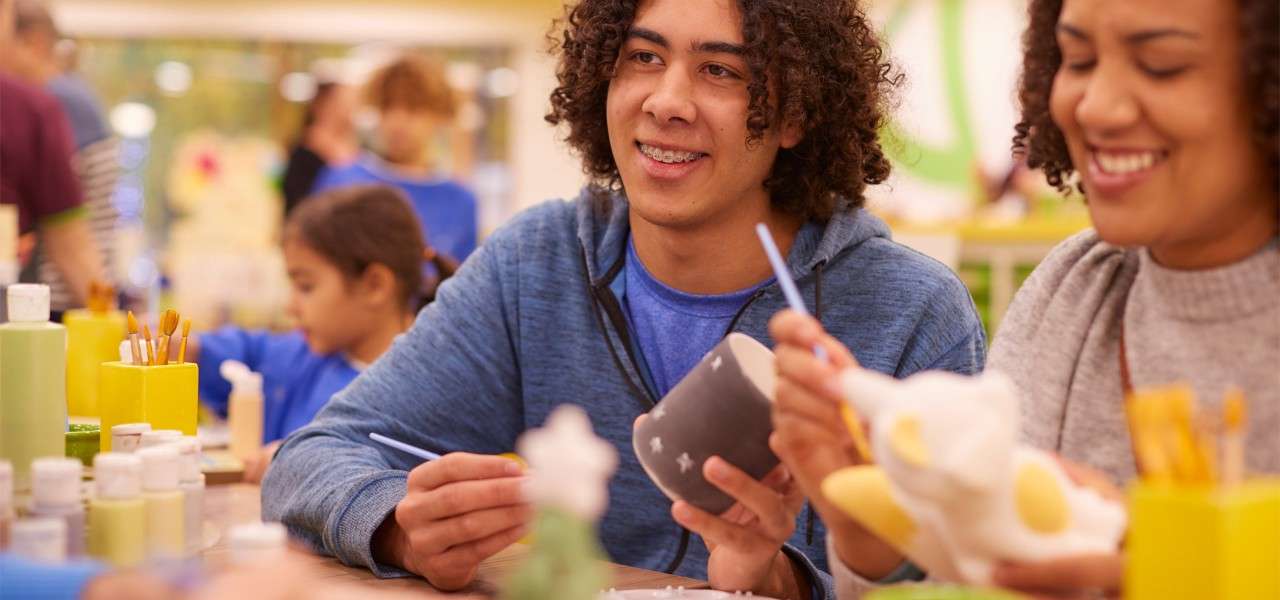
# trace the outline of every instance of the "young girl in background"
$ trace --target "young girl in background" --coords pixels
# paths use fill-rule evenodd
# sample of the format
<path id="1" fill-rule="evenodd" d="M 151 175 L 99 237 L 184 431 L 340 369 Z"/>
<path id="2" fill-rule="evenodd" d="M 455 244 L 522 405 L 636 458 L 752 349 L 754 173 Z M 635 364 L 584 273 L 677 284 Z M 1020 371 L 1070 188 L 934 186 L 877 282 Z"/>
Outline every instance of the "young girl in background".
<path id="1" fill-rule="evenodd" d="M 228 327 L 196 336 L 188 349 L 200 367 L 199 389 L 202 402 L 225 418 L 232 386 L 219 374 L 221 362 L 236 359 L 262 375 L 264 400 L 263 447 L 258 457 L 247 462 L 245 480 L 259 482 L 280 439 L 309 422 L 325 403 L 389 348 L 394 338 L 409 327 L 417 311 L 434 292 L 423 290 L 423 260 L 431 260 L 442 276 L 449 276 L 457 267 L 426 247 L 417 219 L 402 193 L 388 186 L 370 185 L 341 188 L 317 195 L 298 206 L 289 217 L 284 228 L 283 251 L 292 291 L 287 311 L 297 321 L 298 329 L 285 334 Z"/>
<path id="2" fill-rule="evenodd" d="M 1280 393 L 1274 368 L 1280 363 L 1280 99 L 1280 18 L 1275 0 L 1031 0 L 1020 90 L 1022 113 L 1014 148 L 1061 189 L 1078 182 L 1086 195 L 1093 228 L 1060 244 L 1038 267 L 1014 299 L 992 346 L 986 365 L 1011 377 L 1020 395 L 1023 440 L 1097 470 L 1116 484 L 1130 481 L 1136 474 L 1123 403 L 1127 391 L 1185 381 L 1191 385 L 1202 407 L 1219 415 L 1225 391 L 1238 386 L 1249 401 L 1248 471 L 1280 474 Z M 839 393 L 829 387 L 839 368 L 856 366 L 854 357 L 807 317 L 788 312 L 773 319 L 770 330 L 776 341 L 779 373 L 773 444 L 829 527 L 833 571 L 843 598 L 855 598 L 901 563 L 901 557 L 822 499 L 819 484 L 829 473 L 854 462 L 838 415 Z M 1039 597 L 1115 597 L 1125 568 L 1121 553 L 1004 566 L 995 573 L 997 583 Z M 834 364 L 817 361 L 810 348 L 822 342 Z"/>

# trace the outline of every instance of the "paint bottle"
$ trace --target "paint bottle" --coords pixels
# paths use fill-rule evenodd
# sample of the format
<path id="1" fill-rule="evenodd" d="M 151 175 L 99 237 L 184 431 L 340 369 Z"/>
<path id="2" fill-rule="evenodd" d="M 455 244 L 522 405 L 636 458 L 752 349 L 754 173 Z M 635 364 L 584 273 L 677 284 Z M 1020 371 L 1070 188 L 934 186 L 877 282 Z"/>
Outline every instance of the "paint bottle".
<path id="1" fill-rule="evenodd" d="M 183 505 L 183 493 L 179 487 L 181 463 L 177 448 L 171 444 L 140 448 L 136 454 L 142 461 L 142 494 L 146 515 L 146 527 L 147 553 L 149 559 L 180 559 L 185 549 L 185 515 Z"/>
<path id="2" fill-rule="evenodd" d="M 63 326 L 49 322 L 49 286 L 34 284 L 16 284 L 7 288 L 9 322 L 0 326 L 0 459 L 8 459 L 13 464 L 15 490 L 20 493 L 30 490 L 30 465 L 34 459 L 46 456 L 64 456 L 67 425 L 66 396 L 66 331 Z"/>
<path id="3" fill-rule="evenodd" d="M 201 444 L 196 436 L 185 436 L 176 443 L 182 464 L 179 485 L 184 497 L 184 525 L 186 537 L 186 556 L 195 556 L 203 547 L 203 523 L 204 493 L 206 485 L 205 477 L 201 470 L 202 460 Z"/>
<path id="4" fill-rule="evenodd" d="M 183 434 L 180 430 L 172 429 L 162 429 L 145 431 L 141 434 L 139 448 L 148 448 L 176 442 L 182 438 Z"/>
<path id="5" fill-rule="evenodd" d="M 257 522 L 233 526 L 228 534 L 232 565 L 243 566 L 268 564 L 283 557 L 287 550 L 287 532 L 282 524 L 275 522 Z"/>
<path id="6" fill-rule="evenodd" d="M 132 423 L 112 426 L 110 431 L 111 435 L 112 443 L 111 447 L 113 452 L 126 453 L 132 453 L 141 447 L 142 437 L 144 433 L 151 431 L 151 425 L 147 423 Z"/>
<path id="7" fill-rule="evenodd" d="M 247 461 L 256 455 L 263 444 L 263 399 L 261 375 L 250 371 L 248 367 L 238 361 L 226 360 L 220 366 L 220 374 L 232 384 L 232 391 L 229 398 L 228 415 L 231 453 L 242 461 Z"/>
<path id="8" fill-rule="evenodd" d="M 141 495 L 142 459 L 135 454 L 108 452 L 98 454 L 94 460 L 95 496 L 90 503 L 89 551 L 92 556 L 120 569 L 139 566 L 146 559 L 147 545 L 146 531 L 147 517 L 144 502 Z"/>
<path id="9" fill-rule="evenodd" d="M 15 516 L 13 497 L 13 471 L 11 463 L 0 459 L 0 552 L 4 552 L 9 545 L 10 532 Z"/>
<path id="10" fill-rule="evenodd" d="M 72 559 L 83 557 L 85 553 L 85 511 L 81 496 L 81 485 L 83 466 L 80 460 L 63 457 L 46 457 L 34 460 L 31 468 L 32 486 L 32 500 L 28 516 L 61 519 L 65 522 L 65 557 Z"/>
<path id="11" fill-rule="evenodd" d="M 30 560 L 51 563 L 66 562 L 66 523 L 64 519 L 35 517 L 19 519 L 15 522 L 11 531 L 11 544 L 10 551 L 15 555 Z"/>

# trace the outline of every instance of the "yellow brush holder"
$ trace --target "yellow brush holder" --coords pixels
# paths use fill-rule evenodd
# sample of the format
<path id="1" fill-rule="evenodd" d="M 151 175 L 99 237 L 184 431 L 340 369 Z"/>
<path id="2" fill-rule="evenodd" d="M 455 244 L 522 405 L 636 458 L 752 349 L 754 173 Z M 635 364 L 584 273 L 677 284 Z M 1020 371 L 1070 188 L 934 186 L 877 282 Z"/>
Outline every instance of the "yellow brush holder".
<path id="1" fill-rule="evenodd" d="M 95 313 L 85 310 L 70 310 L 65 313 L 63 323 L 67 329 L 67 392 L 68 414 L 74 416 L 98 417 L 100 385 L 99 379 L 101 363 L 119 360 L 119 347 L 126 334 L 126 317 L 118 311 Z"/>
<path id="2" fill-rule="evenodd" d="M 111 428 L 115 425 L 130 423 L 150 423 L 153 429 L 177 429 L 188 435 L 196 435 L 198 400 L 198 369 L 195 363 L 141 366 L 114 361 L 101 364 L 100 376 L 101 451 L 111 451 Z"/>
<path id="3" fill-rule="evenodd" d="M 1130 491 L 1130 531 L 1126 549 L 1125 598 L 1129 600 L 1205 600 L 1247 598 L 1280 598 L 1280 480 L 1268 479 L 1247 482 L 1231 489 L 1138 483 Z"/>

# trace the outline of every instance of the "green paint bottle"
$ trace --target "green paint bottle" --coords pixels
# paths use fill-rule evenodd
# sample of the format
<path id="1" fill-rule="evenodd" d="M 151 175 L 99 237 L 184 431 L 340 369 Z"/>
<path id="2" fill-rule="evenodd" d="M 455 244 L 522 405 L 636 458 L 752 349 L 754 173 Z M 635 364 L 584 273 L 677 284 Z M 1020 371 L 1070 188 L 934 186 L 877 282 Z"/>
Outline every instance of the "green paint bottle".
<path id="1" fill-rule="evenodd" d="M 30 490 L 30 464 L 35 458 L 64 456 L 67 421 L 66 388 L 66 329 L 61 325 L 50 322 L 50 294 L 48 285 L 18 284 L 7 287 L 8 322 L 0 326 L 0 459 L 9 460 L 13 464 L 15 489 L 21 493 Z"/>

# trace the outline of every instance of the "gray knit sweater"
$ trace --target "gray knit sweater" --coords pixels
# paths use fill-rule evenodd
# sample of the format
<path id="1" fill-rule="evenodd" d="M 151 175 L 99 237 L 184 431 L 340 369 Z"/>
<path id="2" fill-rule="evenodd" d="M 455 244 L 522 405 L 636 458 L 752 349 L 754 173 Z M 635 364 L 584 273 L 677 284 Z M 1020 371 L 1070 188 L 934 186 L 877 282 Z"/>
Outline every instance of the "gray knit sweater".
<path id="1" fill-rule="evenodd" d="M 1228 266 L 1200 271 L 1180 271 L 1159 266 L 1145 249 L 1126 249 L 1105 243 L 1090 229 L 1063 242 L 1043 261 L 1018 292 L 994 341 L 986 366 L 1011 376 L 1020 394 L 1023 440 L 1106 472 L 1120 485 L 1136 475 L 1123 407 L 1119 357 L 1121 322 L 1133 386 L 1140 388 L 1184 381 L 1193 387 L 1202 408 L 1219 410 L 1225 389 L 1234 385 L 1243 389 L 1249 404 L 1247 467 L 1256 472 L 1280 473 L 1280 249 L 1274 241 L 1253 256 Z M 875 586 L 844 567 L 832 552 L 831 566 L 841 600 L 856 598 Z"/>

